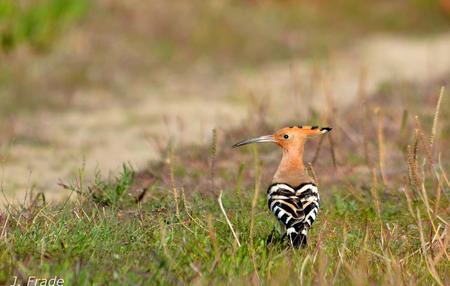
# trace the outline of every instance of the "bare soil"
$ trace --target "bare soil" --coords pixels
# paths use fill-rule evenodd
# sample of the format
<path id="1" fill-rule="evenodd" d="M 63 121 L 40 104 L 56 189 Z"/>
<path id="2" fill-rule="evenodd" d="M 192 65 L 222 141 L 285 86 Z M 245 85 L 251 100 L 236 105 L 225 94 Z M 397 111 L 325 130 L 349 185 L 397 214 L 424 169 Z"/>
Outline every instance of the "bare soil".
<path id="1" fill-rule="evenodd" d="M 174 144 L 205 143 L 210 141 L 212 128 L 223 130 L 239 124 L 249 124 L 262 117 L 274 124 L 289 122 L 301 124 L 324 123 L 325 118 L 319 118 L 319 122 L 311 122 L 313 113 L 326 114 L 330 106 L 344 107 L 357 101 L 361 88 L 369 96 L 381 88 L 384 83 L 410 81 L 418 84 L 433 81 L 450 73 L 450 33 L 430 38 L 405 38 L 383 35 L 374 36 L 364 39 L 345 49 L 336 51 L 326 62 L 316 62 L 301 58 L 287 62 L 276 62 L 251 71 L 239 70 L 220 76 L 206 77 L 204 72 L 196 72 L 183 77 L 177 76 L 166 78 L 161 85 L 156 86 L 144 81 L 133 84 L 126 92 L 132 95 L 126 104 L 97 89 L 82 90 L 83 96 L 74 95 L 72 104 L 81 105 L 79 101 L 83 101 L 85 108 L 63 111 L 48 110 L 18 117 L 8 124 L 13 139 L 1 143 L 0 148 L 2 190 L 7 196 L 1 200 L 22 201 L 30 190 L 44 192 L 48 200 L 57 200 L 67 196 L 68 191 L 58 186 L 58 181 L 69 181 L 84 165 L 88 181 L 97 169 L 114 173 L 120 170 L 122 163 L 128 162 L 137 169 L 145 167 L 149 160 L 157 159 L 160 154 L 158 144 L 165 145 L 170 139 Z M 72 45 L 61 45 L 69 54 Z"/>

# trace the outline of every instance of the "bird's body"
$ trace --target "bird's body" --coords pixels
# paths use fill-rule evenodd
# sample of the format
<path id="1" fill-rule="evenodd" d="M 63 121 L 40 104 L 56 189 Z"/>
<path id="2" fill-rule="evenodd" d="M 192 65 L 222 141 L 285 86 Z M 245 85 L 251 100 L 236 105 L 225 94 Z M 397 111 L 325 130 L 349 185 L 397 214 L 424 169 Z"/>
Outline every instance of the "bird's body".
<path id="1" fill-rule="evenodd" d="M 280 223 L 286 227 L 286 235 L 291 246 L 298 247 L 306 244 L 306 237 L 309 229 L 316 218 L 319 208 L 320 198 L 317 186 L 314 181 L 306 172 L 303 161 L 303 152 L 305 139 L 310 136 L 327 133 L 331 128 L 319 128 L 315 126 L 292 126 L 281 129 L 273 135 L 264 136 L 243 141 L 234 145 L 236 147 L 251 143 L 264 142 L 273 142 L 278 144 L 283 150 L 283 156 L 279 166 L 273 177 L 272 182 L 267 191 L 267 200 L 269 209 L 274 213 Z"/>
<path id="2" fill-rule="evenodd" d="M 267 199 L 269 208 L 275 215 L 282 225 L 286 226 L 286 234 L 290 243 L 295 247 L 301 246 L 306 244 L 306 236 L 308 231 L 315 219 L 319 209 L 319 203 L 320 199 L 316 185 L 312 183 L 305 183 L 295 187 L 281 183 L 271 184 L 267 191 Z"/>

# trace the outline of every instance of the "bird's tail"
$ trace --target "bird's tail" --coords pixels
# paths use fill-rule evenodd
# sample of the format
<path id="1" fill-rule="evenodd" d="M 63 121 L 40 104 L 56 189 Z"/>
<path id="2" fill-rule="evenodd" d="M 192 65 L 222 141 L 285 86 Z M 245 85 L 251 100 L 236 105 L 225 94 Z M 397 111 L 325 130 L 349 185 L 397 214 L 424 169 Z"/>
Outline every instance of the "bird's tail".
<path id="1" fill-rule="evenodd" d="M 295 248 L 297 248 L 306 246 L 307 242 L 307 230 L 306 226 L 302 223 L 292 224 L 288 229 L 287 227 L 287 237 L 290 245 L 291 245 Z"/>

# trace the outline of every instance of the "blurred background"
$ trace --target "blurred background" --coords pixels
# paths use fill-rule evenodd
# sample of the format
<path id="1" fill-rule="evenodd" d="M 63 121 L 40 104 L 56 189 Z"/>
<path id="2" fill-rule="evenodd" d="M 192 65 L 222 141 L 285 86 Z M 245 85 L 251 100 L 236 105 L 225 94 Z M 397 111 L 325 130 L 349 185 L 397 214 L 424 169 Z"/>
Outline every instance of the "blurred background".
<path id="1" fill-rule="evenodd" d="M 211 1 L 183 0 L 174 1 L 160 0 L 0 0 L 0 177 L 1 187 L 8 200 L 22 200 L 26 192 L 32 190 L 45 192 L 48 199 L 57 199 L 68 193 L 56 183 L 69 180 L 83 167 L 88 177 L 98 170 L 116 172 L 123 162 L 129 162 L 137 169 L 144 167 L 150 159 L 157 159 L 161 148 L 171 141 L 177 144 L 210 143 L 212 128 L 220 132 L 239 125 L 258 126 L 261 120 L 276 126 L 287 123 L 304 124 L 327 124 L 329 112 L 339 112 L 357 101 L 361 93 L 367 96 L 382 91 L 387 84 L 396 83 L 426 84 L 438 81 L 448 86 L 450 75 L 450 0 L 304 0 L 300 1 L 220 0 Z M 439 86 L 432 86 L 423 96 L 438 94 Z"/>

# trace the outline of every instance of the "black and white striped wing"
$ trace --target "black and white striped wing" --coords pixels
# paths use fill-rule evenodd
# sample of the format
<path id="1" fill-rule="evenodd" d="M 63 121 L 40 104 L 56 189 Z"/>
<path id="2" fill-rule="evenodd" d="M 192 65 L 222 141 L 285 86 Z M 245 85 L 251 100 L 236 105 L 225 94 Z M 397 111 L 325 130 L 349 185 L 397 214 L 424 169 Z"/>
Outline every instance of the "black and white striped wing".
<path id="1" fill-rule="evenodd" d="M 296 188 L 294 188 L 286 184 L 281 183 L 271 185 L 267 192 L 268 208 L 274 213 L 278 220 L 286 226 L 287 235 L 292 244 L 297 247 L 303 244 L 306 244 L 306 237 L 308 229 L 310 228 L 316 217 L 318 212 L 320 199 L 317 187 L 315 184 L 309 183 L 303 184 Z"/>

